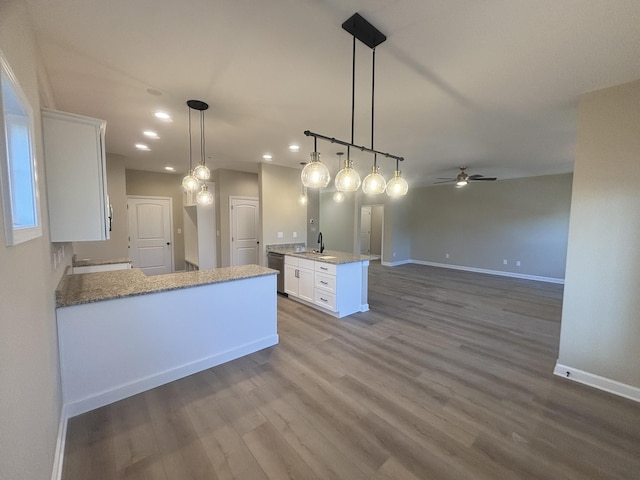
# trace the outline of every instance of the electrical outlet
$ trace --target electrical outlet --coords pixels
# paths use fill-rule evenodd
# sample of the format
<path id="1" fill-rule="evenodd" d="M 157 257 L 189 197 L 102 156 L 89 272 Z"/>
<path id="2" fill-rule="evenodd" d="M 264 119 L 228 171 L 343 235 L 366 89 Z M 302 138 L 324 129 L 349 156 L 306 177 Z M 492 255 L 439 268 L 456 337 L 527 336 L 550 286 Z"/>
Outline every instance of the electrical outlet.
<path id="1" fill-rule="evenodd" d="M 292 238 L 297 238 L 297 233 L 295 230 L 292 235 L 294 237 Z"/>
<path id="2" fill-rule="evenodd" d="M 445 259 L 449 259 L 450 258 L 450 254 L 449 253 L 445 253 Z"/>
<path id="3" fill-rule="evenodd" d="M 282 237 L 283 239 L 284 234 L 283 236 L 283 232 L 277 232 L 277 238 L 281 239 Z"/>
<path id="4" fill-rule="evenodd" d="M 396 257 L 396 252 L 393 252 L 393 257 Z"/>
<path id="5" fill-rule="evenodd" d="M 181 234 L 182 233 L 182 229 L 180 228 L 178 228 L 177 231 L 178 234 Z"/>
<path id="6" fill-rule="evenodd" d="M 516 262 L 516 267 L 520 267 L 521 265 L 521 263 L 518 259 Z"/>
<path id="7" fill-rule="evenodd" d="M 508 265 L 508 261 L 507 259 L 503 259 L 503 265 Z"/>

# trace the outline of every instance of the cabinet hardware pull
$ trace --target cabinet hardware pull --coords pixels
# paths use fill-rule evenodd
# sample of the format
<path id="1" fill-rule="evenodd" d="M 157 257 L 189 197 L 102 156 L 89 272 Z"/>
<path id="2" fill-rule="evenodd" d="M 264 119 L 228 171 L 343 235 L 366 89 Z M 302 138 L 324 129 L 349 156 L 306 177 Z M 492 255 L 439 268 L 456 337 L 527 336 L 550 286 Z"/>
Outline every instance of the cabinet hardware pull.
<path id="1" fill-rule="evenodd" d="M 320 267 L 321 270 L 328 270 L 328 268 L 324 267 Z"/>
<path id="2" fill-rule="evenodd" d="M 324 285 L 328 285 L 328 282 L 324 281 L 320 281 L 320 283 Z"/>
<path id="3" fill-rule="evenodd" d="M 328 302 L 328 300 L 324 298 L 320 297 L 320 301 L 321 300 L 325 302 Z"/>

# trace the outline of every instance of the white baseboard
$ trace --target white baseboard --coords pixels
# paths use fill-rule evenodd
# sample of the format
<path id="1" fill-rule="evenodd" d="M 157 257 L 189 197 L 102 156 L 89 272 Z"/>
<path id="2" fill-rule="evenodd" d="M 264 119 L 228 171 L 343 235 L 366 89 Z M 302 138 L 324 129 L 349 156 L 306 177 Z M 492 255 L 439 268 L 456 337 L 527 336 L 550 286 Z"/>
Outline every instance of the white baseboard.
<path id="1" fill-rule="evenodd" d="M 56 446 L 54 455 L 54 459 L 52 471 L 51 480 L 60 480 L 62 476 L 62 472 L 66 437 L 68 414 L 64 404 L 61 409 L 58 432 L 57 435 Z"/>
<path id="2" fill-rule="evenodd" d="M 558 376 L 602 390 L 640 403 L 640 388 L 629 385 L 578 369 L 557 363 L 553 373 Z"/>
<path id="3" fill-rule="evenodd" d="M 549 283 L 564 284 L 565 280 L 562 278 L 548 277 L 524 274 L 495 270 L 484 269 L 480 268 L 438 263 L 413 259 L 404 263 L 410 263 L 429 266 L 480 273 L 515 278 L 538 281 Z"/>
<path id="4" fill-rule="evenodd" d="M 390 262 L 381 261 L 381 265 L 386 266 L 397 266 L 412 263 L 412 260 L 398 260 L 400 261 Z"/>
<path id="5" fill-rule="evenodd" d="M 280 340 L 276 334 L 242 346 L 184 365 L 124 384 L 118 385 L 110 389 L 65 405 L 67 418 L 75 416 L 154 388 L 176 380 L 216 366 L 277 344 Z"/>

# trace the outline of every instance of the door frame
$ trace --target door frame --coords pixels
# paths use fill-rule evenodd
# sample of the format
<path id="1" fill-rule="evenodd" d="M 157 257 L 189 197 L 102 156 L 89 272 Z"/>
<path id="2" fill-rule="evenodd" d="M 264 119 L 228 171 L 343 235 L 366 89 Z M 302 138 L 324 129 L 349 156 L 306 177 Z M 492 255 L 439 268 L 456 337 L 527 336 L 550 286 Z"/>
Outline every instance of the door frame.
<path id="1" fill-rule="evenodd" d="M 172 197 L 145 195 L 127 195 L 127 230 L 128 248 L 130 249 L 131 244 L 129 226 L 129 217 L 130 213 L 128 205 L 128 201 L 130 198 L 134 199 L 169 200 L 169 217 L 170 239 L 171 246 L 170 253 L 170 263 L 171 273 L 175 273 L 175 261 L 174 252 L 175 244 L 174 240 L 173 217 L 173 201 Z"/>
<path id="2" fill-rule="evenodd" d="M 385 220 L 385 203 L 364 203 L 360 205 L 358 211 L 357 232 L 358 230 L 357 239 L 358 253 L 360 250 L 360 233 L 362 216 L 362 207 L 372 207 L 371 213 L 373 218 L 373 207 L 381 207 L 381 238 L 380 240 L 381 244 L 380 258 L 382 262 L 384 251 L 384 242 Z"/>
<path id="3" fill-rule="evenodd" d="M 235 200 L 250 200 L 258 202 L 258 230 L 257 234 L 258 242 L 258 259 L 257 257 L 258 264 L 261 264 L 262 244 L 260 209 L 260 201 L 259 197 L 245 196 L 229 196 L 229 265 L 232 267 L 233 263 L 233 202 Z"/>

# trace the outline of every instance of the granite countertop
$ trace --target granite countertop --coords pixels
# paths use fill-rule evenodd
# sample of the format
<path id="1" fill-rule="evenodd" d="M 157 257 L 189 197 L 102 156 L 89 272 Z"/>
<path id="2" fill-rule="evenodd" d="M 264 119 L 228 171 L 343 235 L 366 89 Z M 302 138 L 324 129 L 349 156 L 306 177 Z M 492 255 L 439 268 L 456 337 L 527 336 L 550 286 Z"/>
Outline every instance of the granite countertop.
<path id="1" fill-rule="evenodd" d="M 329 250 L 326 250 L 322 253 L 315 253 L 308 249 L 298 252 L 296 248 L 279 248 L 275 246 L 271 246 L 269 251 L 301 258 L 309 259 L 321 262 L 335 265 L 365 261 L 380 258 L 376 256 L 356 254 Z"/>
<path id="2" fill-rule="evenodd" d="M 72 266 L 75 267 L 93 266 L 104 265 L 118 264 L 125 263 L 132 263 L 131 259 L 127 257 L 124 257 L 112 259 L 77 259 L 75 254 L 72 261 Z"/>
<path id="3" fill-rule="evenodd" d="M 229 267 L 189 272 L 180 272 L 161 275 L 147 276 L 138 268 L 131 269 L 79 274 L 69 274 L 69 268 L 61 280 L 56 290 L 56 307 L 64 307 L 126 297 L 160 292 L 243 279 L 267 275 L 276 275 L 278 271 L 257 265 L 247 265 L 236 267 Z"/>

